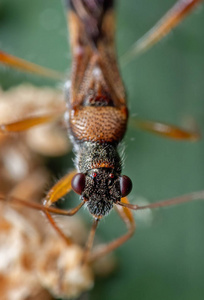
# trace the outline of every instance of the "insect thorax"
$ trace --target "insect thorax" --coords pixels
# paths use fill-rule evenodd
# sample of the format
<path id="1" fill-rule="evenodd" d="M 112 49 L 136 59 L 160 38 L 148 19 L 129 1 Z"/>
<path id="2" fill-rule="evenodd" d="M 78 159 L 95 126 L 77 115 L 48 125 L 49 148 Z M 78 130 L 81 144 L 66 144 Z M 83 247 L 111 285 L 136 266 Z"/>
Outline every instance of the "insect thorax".
<path id="1" fill-rule="evenodd" d="M 87 206 L 91 214 L 97 217 L 105 216 L 112 208 L 114 203 L 120 200 L 121 196 L 120 191 L 119 180 L 121 172 L 121 160 L 117 150 L 117 145 L 105 143 L 101 144 L 93 142 L 84 142 L 79 148 L 76 154 L 76 166 L 79 172 L 85 174 L 86 178 L 86 183 L 84 191 L 81 196 L 83 199 L 87 199 Z"/>
<path id="2" fill-rule="evenodd" d="M 76 154 L 76 161 L 75 161 L 77 169 L 80 170 L 78 171 L 86 174 L 87 170 L 93 169 L 104 168 L 109 168 L 113 169 L 115 173 L 120 174 L 121 172 L 121 160 L 117 150 L 117 146 L 115 145 L 106 143 L 100 144 L 96 142 L 84 142 L 79 148 L 78 152 Z"/>

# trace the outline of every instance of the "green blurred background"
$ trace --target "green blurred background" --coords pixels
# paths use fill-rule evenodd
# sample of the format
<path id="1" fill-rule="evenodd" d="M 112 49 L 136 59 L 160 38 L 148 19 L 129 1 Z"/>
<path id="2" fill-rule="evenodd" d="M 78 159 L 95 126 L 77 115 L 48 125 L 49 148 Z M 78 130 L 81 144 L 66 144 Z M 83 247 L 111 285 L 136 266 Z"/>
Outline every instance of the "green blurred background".
<path id="1" fill-rule="evenodd" d="M 91 300 L 153 299 L 196 300 L 204 299 L 204 240 L 203 236 L 204 222 L 204 206 L 202 202 L 193 203 L 157 211 L 152 214 L 135 213 L 135 218 L 138 225 L 136 234 L 130 241 L 121 247 L 115 252 L 118 262 L 118 267 L 113 275 L 105 279 L 98 278 L 94 287 L 89 296 Z M 170 35 L 141 57 L 122 69 L 122 74 L 127 90 L 131 115 L 137 115 L 144 118 L 166 122 L 178 125 L 188 125 L 191 120 L 196 121 L 202 133 L 204 128 L 204 113 L 203 109 L 204 89 L 204 41 L 203 37 L 204 15 L 202 5 L 177 28 Z M 130 197 L 131 202 L 136 202 L 142 199 L 152 202 L 203 189 L 204 185 L 204 145 L 202 140 L 196 143 L 178 142 L 164 139 L 142 132 L 130 128 L 125 138 L 126 154 L 124 171 L 133 181 L 134 187 Z M 61 71 L 69 71 L 71 58 L 67 40 L 67 33 L 65 16 L 61 0 L 37 0 L 33 1 L 21 0 L 0 0 L 0 48 L 12 54 L 44 66 Z M 117 6 L 117 42 L 119 57 L 161 17 L 175 2 L 174 0 L 138 0 L 120 1 Z M 49 81 L 0 67 L 0 83 L 6 88 L 24 82 L 31 82 L 39 86 L 54 85 Z M 113 211 L 101 224 L 98 233 L 103 239 L 108 241 L 122 234 L 125 230 L 123 224 Z M 69 154 L 63 161 L 59 160 L 63 172 L 73 164 Z"/>

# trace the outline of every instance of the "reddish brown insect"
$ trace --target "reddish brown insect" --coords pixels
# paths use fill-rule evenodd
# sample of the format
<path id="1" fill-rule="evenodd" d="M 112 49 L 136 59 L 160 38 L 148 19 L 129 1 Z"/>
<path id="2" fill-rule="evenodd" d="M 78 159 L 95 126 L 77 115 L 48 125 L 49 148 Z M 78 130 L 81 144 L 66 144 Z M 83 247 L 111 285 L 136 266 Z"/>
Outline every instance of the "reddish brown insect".
<path id="1" fill-rule="evenodd" d="M 135 210 L 167 206 L 196 199 L 201 195 L 194 194 L 144 206 L 130 205 L 126 197 L 131 190 L 132 184 L 130 179 L 126 175 L 121 175 L 122 169 L 121 159 L 118 153 L 118 145 L 125 134 L 128 117 L 128 113 L 125 90 L 118 69 L 114 43 L 114 1 L 75 0 L 70 1 L 69 20 L 73 63 L 71 79 L 71 87 L 66 91 L 67 99 L 67 106 L 65 116 L 65 121 L 69 128 L 69 134 L 73 143 L 76 158 L 75 162 L 77 170 L 63 177 L 55 186 L 51 188 L 46 197 L 43 206 L 27 203 L 19 199 L 11 199 L 14 201 L 43 211 L 52 225 L 69 245 L 73 242 L 57 227 L 50 213 L 62 214 L 70 216 L 76 213 L 85 203 L 94 219 L 91 232 L 87 242 L 83 260 L 93 261 L 97 258 L 115 249 L 131 237 L 134 232 L 135 224 L 131 210 Z M 90 254 L 96 229 L 100 219 L 108 213 L 114 206 L 126 224 L 128 229 L 127 233 L 109 244 L 96 249 Z M 186 15 L 190 12 L 199 1 L 179 1 L 176 5 L 137 47 L 137 52 L 146 49 L 166 34 Z M 194 140 L 198 137 L 198 133 L 190 133 L 177 128 L 159 123 L 143 121 L 137 121 L 137 125 L 142 128 L 165 136 L 180 139 Z M 10 124 L 3 124 L 0 128 L 2 133 L 21 131 L 42 123 L 58 118 L 66 110 L 62 108 L 52 114 L 29 118 Z M 1 52 L 0 58 L 3 63 L 42 75 L 48 75 L 49 71 Z M 49 207 L 72 189 L 81 196 L 81 203 L 75 208 L 68 211 Z M 60 78 L 60 74 L 52 72 L 51 77 Z"/>

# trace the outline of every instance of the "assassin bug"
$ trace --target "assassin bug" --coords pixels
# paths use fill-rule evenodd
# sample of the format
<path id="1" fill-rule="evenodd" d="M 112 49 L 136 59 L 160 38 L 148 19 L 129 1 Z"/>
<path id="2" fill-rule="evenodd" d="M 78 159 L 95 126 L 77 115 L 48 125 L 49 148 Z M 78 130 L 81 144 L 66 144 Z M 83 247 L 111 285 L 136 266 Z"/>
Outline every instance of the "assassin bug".
<path id="1" fill-rule="evenodd" d="M 84 184 L 82 177 L 78 177 L 79 180 L 83 181 L 82 182 L 79 186 L 81 187 L 80 193 L 81 191 L 83 188 L 82 188 Z M 90 241 L 87 248 L 88 249 L 89 249 L 91 245 L 92 242 L 90 238 L 91 243 Z M 124 209 L 123 210 L 123 211 L 128 212 L 129 212 L 128 210 Z M 79 193 L 79 191 L 75 186 L 75 188 Z M 131 218 L 129 214 L 129 222 Z M 138 208 L 135 206 L 133 207 L 131 208 Z M 128 205 L 129 204 L 126 204 L 126 208 Z M 93 177 L 95 177 L 94 174 L 93 175 L 92 173 Z M 109 248 L 106 248 L 106 252 L 107 250 Z M 88 257 L 88 254 L 85 256 Z M 67 181 L 70 181 L 70 177 L 69 180 Z M 76 185 L 74 184 L 73 184 L 74 186 Z M 96 173 L 95 171 L 94 173 Z M 110 174 L 112 174 L 111 172 Z M 76 177 L 74 177 L 76 178 L 78 178 Z M 76 186 L 78 186 L 77 184 Z M 94 226 L 93 228 L 95 228 Z M 110 248 L 109 249 L 110 251 Z"/>

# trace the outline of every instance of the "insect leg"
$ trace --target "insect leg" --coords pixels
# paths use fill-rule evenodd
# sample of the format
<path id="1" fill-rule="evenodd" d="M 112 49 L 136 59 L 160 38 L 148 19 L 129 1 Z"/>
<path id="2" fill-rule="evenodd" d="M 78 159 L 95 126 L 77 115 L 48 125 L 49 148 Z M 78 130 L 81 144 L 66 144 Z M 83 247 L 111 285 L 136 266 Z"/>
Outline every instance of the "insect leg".
<path id="1" fill-rule="evenodd" d="M 75 214 L 84 204 L 86 202 L 81 202 L 78 206 L 73 209 L 69 210 L 65 210 L 52 207 L 46 207 L 40 204 L 33 202 L 29 202 L 25 200 L 20 199 L 13 196 L 9 197 L 0 195 L 0 201 L 4 201 L 8 199 L 9 201 L 9 203 L 28 207 L 33 209 L 42 211 L 46 216 L 52 226 L 55 230 L 65 241 L 68 245 L 72 244 L 72 239 L 66 236 L 60 228 L 59 228 L 54 220 L 50 214 L 50 213 L 54 213 L 60 215 L 64 215 L 71 216 Z"/>
<path id="2" fill-rule="evenodd" d="M 2 132 L 2 134 L 15 132 L 19 132 L 27 130 L 35 126 L 53 121 L 61 116 L 65 111 L 65 109 L 57 111 L 47 114 L 39 116 L 31 116 L 27 118 L 14 122 L 6 124 L 1 124 L 0 127 L 0 135 Z"/>
<path id="3" fill-rule="evenodd" d="M 131 119 L 129 124 L 133 126 L 131 127 L 136 127 L 143 130 L 156 134 L 160 136 L 172 139 L 179 140 L 197 141 L 200 137 L 200 136 L 199 132 L 192 132 L 184 130 L 178 127 L 172 125 L 154 121 L 145 120 Z"/>
<path id="4" fill-rule="evenodd" d="M 128 240 L 133 234 L 135 230 L 135 222 L 131 211 L 126 207 L 115 206 L 115 208 L 126 225 L 128 230 L 126 234 L 125 234 L 113 241 L 107 244 L 97 246 L 93 252 L 90 256 L 89 261 L 92 262 L 96 260 L 98 258 L 105 255 L 110 252 L 117 248 Z M 123 198 L 124 203 L 129 203 L 127 197 Z"/>
<path id="5" fill-rule="evenodd" d="M 73 177 L 76 173 L 76 171 L 75 170 L 70 173 L 66 175 L 57 182 L 48 192 L 44 201 L 45 210 L 44 211 L 47 218 L 52 226 L 57 232 L 66 242 L 69 246 L 72 242 L 71 239 L 64 235 L 64 234 L 60 228 L 59 228 L 54 220 L 50 214 L 48 209 L 51 208 L 48 206 L 50 206 L 66 194 L 70 192 L 72 188 L 71 187 L 71 181 Z M 84 205 L 85 201 L 82 201 L 77 207 L 69 211 L 69 215 L 73 215 Z"/>
<path id="6" fill-rule="evenodd" d="M 84 254 L 82 260 L 82 264 L 84 264 L 88 259 L 89 261 L 89 256 L 91 251 L 91 247 L 92 248 L 95 235 L 96 230 L 99 220 L 100 219 L 94 219 L 94 220 L 89 236 L 85 247 Z"/>
<path id="7" fill-rule="evenodd" d="M 132 204 L 124 202 L 118 202 L 117 204 L 124 207 L 134 210 L 138 210 L 150 208 L 149 209 L 164 207 L 176 205 L 183 203 L 189 202 L 197 200 L 203 200 L 204 198 L 204 191 L 197 191 L 199 192 L 195 192 L 181 196 L 169 199 L 162 201 L 157 202 L 142 206 Z"/>
<path id="8" fill-rule="evenodd" d="M 45 207 L 48 207 L 54 203 L 66 194 L 70 192 L 72 188 L 71 187 L 71 181 L 73 177 L 76 173 L 76 170 L 75 170 L 67 174 L 60 179 L 48 192 L 45 198 L 44 203 Z"/>
<path id="9" fill-rule="evenodd" d="M 65 75 L 53 70 L 43 67 L 14 56 L 0 50 L 0 63 L 3 64 L 7 65 L 13 68 L 18 69 L 24 72 L 29 72 L 39 76 L 41 76 L 56 80 L 61 80 L 65 78 Z"/>
<path id="10" fill-rule="evenodd" d="M 51 213 L 55 213 L 55 214 L 71 216 L 78 212 L 79 209 L 84 205 L 85 201 L 83 201 L 76 207 L 72 209 L 68 210 L 58 209 L 60 208 L 49 207 L 50 205 L 58 200 L 66 194 L 71 190 L 71 180 L 74 175 L 77 171 L 72 171 L 72 172 L 66 175 L 53 186 L 48 193 L 44 201 L 44 205 L 39 204 L 34 202 L 29 202 L 12 196 L 8 197 L 0 195 L 0 199 L 1 201 L 7 199 L 12 203 L 14 204 L 18 204 L 34 209 L 42 211 L 45 214 L 49 221 L 52 226 L 57 232 L 65 241 L 69 246 L 72 242 L 72 240 L 66 236 L 58 226 L 50 214 Z"/>
<path id="11" fill-rule="evenodd" d="M 8 201 L 8 203 L 15 205 L 19 205 L 28 207 L 36 210 L 45 212 L 46 211 L 52 213 L 54 213 L 60 215 L 64 215 L 71 216 L 75 214 L 84 204 L 84 202 L 82 202 L 76 207 L 70 210 L 66 210 L 52 207 L 46 207 L 43 205 L 33 202 L 29 202 L 27 201 L 14 196 L 9 196 L 0 194 L 0 201 L 4 201 L 4 202 Z"/>
<path id="12" fill-rule="evenodd" d="M 156 23 L 154 27 L 150 29 L 147 33 L 134 44 L 133 45 L 128 52 L 123 55 L 121 59 L 123 65 L 125 65 L 137 56 L 138 56 L 143 53 L 150 48 L 165 36 L 185 18 L 201 1 L 202 0 L 178 0 L 172 8 Z"/>

